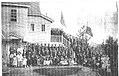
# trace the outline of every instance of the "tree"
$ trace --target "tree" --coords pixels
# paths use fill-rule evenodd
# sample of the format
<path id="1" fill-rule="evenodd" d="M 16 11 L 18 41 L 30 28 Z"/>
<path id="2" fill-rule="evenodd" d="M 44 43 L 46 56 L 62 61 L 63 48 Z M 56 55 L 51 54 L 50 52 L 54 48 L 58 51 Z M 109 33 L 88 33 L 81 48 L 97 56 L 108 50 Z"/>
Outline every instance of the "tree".
<path id="1" fill-rule="evenodd" d="M 106 43 L 101 45 L 105 46 L 103 47 L 105 52 L 105 54 L 109 56 L 110 62 L 111 70 L 114 75 L 114 76 L 118 76 L 118 40 L 117 39 L 113 39 L 113 37 L 109 37 L 106 41 Z"/>
<path id="2" fill-rule="evenodd" d="M 75 53 L 77 61 L 76 62 L 81 65 L 83 64 L 84 59 L 86 55 L 86 53 L 88 49 L 86 48 L 88 48 L 88 44 L 86 39 L 85 38 L 81 38 L 81 36 L 79 37 L 75 37 L 75 39 L 73 39 L 71 43 L 71 47 Z"/>

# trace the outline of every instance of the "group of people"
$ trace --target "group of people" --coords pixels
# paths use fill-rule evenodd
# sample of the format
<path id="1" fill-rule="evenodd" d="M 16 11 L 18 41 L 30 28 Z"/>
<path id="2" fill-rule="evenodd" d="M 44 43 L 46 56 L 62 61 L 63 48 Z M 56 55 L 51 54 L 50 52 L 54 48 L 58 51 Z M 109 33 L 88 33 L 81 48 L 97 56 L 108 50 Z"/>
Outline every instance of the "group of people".
<path id="1" fill-rule="evenodd" d="M 103 55 L 98 54 L 94 54 L 90 56 L 88 55 L 86 55 L 80 56 L 79 60 L 80 59 L 79 61 L 81 65 L 88 67 L 91 67 L 95 69 L 102 69 L 100 68 L 107 70 L 109 70 L 110 66 L 110 61 L 108 55 L 102 54 Z"/>
<path id="2" fill-rule="evenodd" d="M 55 46 L 52 45 L 52 46 L 47 45 L 49 46 L 44 45 L 44 47 L 41 43 L 41 45 L 37 44 L 27 44 L 21 47 L 11 47 L 10 50 L 10 65 L 15 67 L 19 67 L 23 66 L 28 67 L 38 65 L 71 65 L 76 64 L 74 54 L 72 49 L 72 51 L 67 49 L 62 46 L 58 45 L 60 46 L 53 45 Z"/>
<path id="3" fill-rule="evenodd" d="M 16 47 L 18 48 L 12 47 L 10 49 L 10 65 L 15 67 L 19 67 L 23 66 L 28 67 L 39 65 L 39 66 L 50 65 L 72 65 L 79 64 L 85 66 L 95 67 L 100 68 L 108 68 L 109 66 L 109 57 L 107 56 L 102 56 L 94 55 L 90 56 L 90 54 L 88 55 L 89 54 L 85 55 L 82 55 L 81 52 L 78 56 L 80 57 L 76 57 L 74 51 L 70 48 L 71 49 L 64 48 L 64 47 L 60 45 L 59 46 L 53 45 L 55 46 L 51 45 L 53 46 L 46 45 L 48 46 L 45 45 L 33 44 L 27 44 L 21 47 Z"/>
<path id="4" fill-rule="evenodd" d="M 10 62 L 10 66 L 17 67 L 18 67 L 22 65 L 27 65 L 27 62 L 26 64 L 27 60 L 25 55 L 23 55 L 23 48 L 19 47 L 21 48 L 11 47 L 10 48 L 10 52 L 9 56 Z"/>

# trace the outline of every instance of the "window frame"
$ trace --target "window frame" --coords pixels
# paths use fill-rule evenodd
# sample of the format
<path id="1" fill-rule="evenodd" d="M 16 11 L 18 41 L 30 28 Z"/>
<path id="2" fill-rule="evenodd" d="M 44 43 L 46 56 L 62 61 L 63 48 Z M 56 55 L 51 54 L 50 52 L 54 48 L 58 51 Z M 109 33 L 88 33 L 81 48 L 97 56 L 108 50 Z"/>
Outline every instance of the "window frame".
<path id="1" fill-rule="evenodd" d="M 45 31 L 45 24 L 42 24 L 42 29 L 41 27 L 42 31 Z"/>
<path id="2" fill-rule="evenodd" d="M 10 20 L 10 21 L 15 22 L 17 22 L 17 10 L 15 9 L 11 9 Z"/>
<path id="3" fill-rule="evenodd" d="M 31 26 L 31 30 L 34 31 L 35 31 L 35 26 L 32 22 Z"/>

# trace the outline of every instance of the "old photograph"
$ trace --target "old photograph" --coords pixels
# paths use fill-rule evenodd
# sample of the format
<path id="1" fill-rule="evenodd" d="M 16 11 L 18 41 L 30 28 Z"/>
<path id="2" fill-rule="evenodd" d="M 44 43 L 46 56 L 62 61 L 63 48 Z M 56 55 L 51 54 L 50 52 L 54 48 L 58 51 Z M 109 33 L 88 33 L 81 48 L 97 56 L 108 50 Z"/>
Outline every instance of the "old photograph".
<path id="1" fill-rule="evenodd" d="M 118 76 L 118 20 L 118 1 L 114 0 L 72 0 L 38 0 L 40 1 L 16 2 L 1 2 L 1 51 L 2 55 L 1 59 L 2 63 L 2 76 Z"/>

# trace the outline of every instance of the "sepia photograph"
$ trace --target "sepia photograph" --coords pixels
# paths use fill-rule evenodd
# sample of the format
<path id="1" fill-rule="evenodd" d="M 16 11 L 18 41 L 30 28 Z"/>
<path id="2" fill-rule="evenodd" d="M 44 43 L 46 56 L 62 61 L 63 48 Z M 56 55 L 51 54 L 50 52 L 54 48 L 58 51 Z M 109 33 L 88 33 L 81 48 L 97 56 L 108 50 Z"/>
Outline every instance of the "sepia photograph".
<path id="1" fill-rule="evenodd" d="M 1 48 L 2 76 L 118 76 L 118 20 L 118 8 L 119 2 L 115 0 L 60 0 L 39 0 L 35 1 L 22 1 L 18 2 L 12 1 L 2 1 L 1 4 Z"/>

